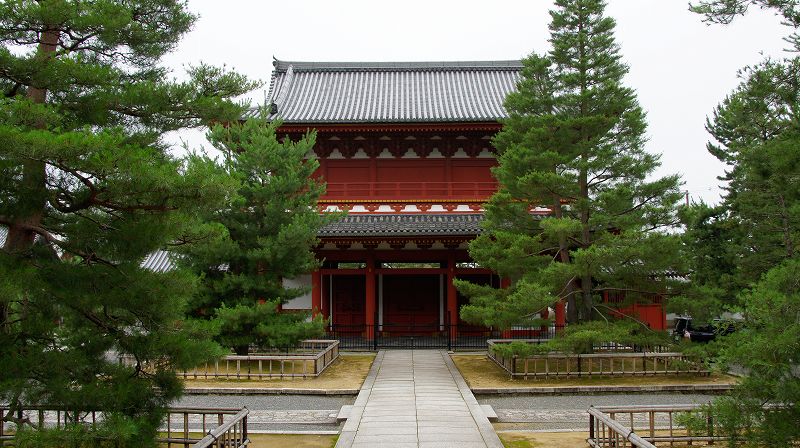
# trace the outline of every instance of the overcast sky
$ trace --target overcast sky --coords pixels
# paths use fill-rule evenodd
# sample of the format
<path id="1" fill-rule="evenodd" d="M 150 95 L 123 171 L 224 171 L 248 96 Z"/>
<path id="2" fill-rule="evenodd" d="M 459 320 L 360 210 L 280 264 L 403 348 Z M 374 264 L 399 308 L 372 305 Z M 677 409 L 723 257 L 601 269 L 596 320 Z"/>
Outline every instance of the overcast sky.
<path id="1" fill-rule="evenodd" d="M 509 1 L 435 0 L 406 0 L 399 2 L 331 0 L 262 1 L 256 0 L 189 0 L 190 9 L 201 16 L 191 33 L 187 34 L 175 52 L 167 57 L 164 63 L 180 72 L 182 65 L 199 61 L 231 67 L 266 84 L 248 96 L 258 103 L 263 102 L 272 68 L 272 58 L 293 61 L 454 61 L 519 59 L 533 52 L 547 52 L 550 0 Z M 755 9 L 729 26 L 705 25 L 699 16 L 688 11 L 685 0 L 610 0 L 606 13 L 617 20 L 616 38 L 621 47 L 624 61 L 631 67 L 625 83 L 636 90 L 649 119 L 649 151 L 662 154 L 662 167 L 659 174 L 680 173 L 693 200 L 719 201 L 718 177 L 724 168 L 704 149 L 709 136 L 704 129 L 705 120 L 714 108 L 738 84 L 737 71 L 747 65 L 757 63 L 769 55 L 782 58 L 787 31 L 773 14 Z M 185 133 L 180 137 L 194 147 L 206 144 L 197 134 Z"/>

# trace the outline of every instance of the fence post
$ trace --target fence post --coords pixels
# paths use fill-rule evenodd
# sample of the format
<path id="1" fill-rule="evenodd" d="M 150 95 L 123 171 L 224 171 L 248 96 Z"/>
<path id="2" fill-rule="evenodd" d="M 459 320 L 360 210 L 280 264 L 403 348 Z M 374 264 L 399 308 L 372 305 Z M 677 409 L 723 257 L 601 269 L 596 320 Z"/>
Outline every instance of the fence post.
<path id="1" fill-rule="evenodd" d="M 577 376 L 580 377 L 581 377 L 582 368 L 581 355 L 582 354 L 577 354 Z M 567 361 L 568 362 L 569 362 L 568 358 Z"/>
<path id="2" fill-rule="evenodd" d="M 373 351 L 377 351 L 378 347 L 378 327 L 377 320 L 374 326 L 372 336 L 373 336 L 372 343 L 373 347 Z"/>
<path id="3" fill-rule="evenodd" d="M 712 416 L 710 412 L 709 413 L 707 417 L 707 421 L 709 436 L 712 438 L 714 437 L 714 429 Z M 709 445 L 715 445 L 714 440 L 712 439 L 708 442 Z"/>
<path id="4" fill-rule="evenodd" d="M 452 345 L 453 339 L 455 335 L 453 327 L 451 323 L 452 322 L 450 314 L 450 311 L 448 311 L 445 316 L 446 320 L 445 324 L 447 329 L 447 345 L 448 351 L 453 351 Z"/>

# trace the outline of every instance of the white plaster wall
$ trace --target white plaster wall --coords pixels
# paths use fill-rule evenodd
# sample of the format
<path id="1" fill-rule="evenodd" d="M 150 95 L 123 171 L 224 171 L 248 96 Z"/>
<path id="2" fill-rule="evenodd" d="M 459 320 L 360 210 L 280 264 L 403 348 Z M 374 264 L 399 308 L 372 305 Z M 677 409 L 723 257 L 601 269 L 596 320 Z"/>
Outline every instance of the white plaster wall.
<path id="1" fill-rule="evenodd" d="M 295 298 L 287 302 L 283 307 L 283 309 L 294 309 L 311 310 L 312 306 L 311 289 L 311 274 L 299 276 L 293 279 L 283 279 L 283 286 L 289 288 L 306 287 L 310 289 L 306 294 Z"/>

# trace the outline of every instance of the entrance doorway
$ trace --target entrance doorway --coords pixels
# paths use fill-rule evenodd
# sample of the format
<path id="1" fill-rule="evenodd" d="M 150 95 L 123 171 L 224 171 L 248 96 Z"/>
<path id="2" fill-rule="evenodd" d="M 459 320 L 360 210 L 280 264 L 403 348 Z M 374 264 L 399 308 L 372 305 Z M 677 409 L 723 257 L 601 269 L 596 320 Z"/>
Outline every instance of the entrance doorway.
<path id="1" fill-rule="evenodd" d="M 331 283 L 331 320 L 334 326 L 362 326 L 366 323 L 365 316 L 365 305 L 366 283 L 365 279 L 363 275 L 338 275 L 332 277 Z"/>
<path id="2" fill-rule="evenodd" d="M 379 312 L 382 312 L 380 321 L 383 332 L 395 335 L 426 334 L 440 331 L 440 320 L 442 305 L 442 283 L 440 275 L 433 275 L 383 275 L 381 280 Z"/>

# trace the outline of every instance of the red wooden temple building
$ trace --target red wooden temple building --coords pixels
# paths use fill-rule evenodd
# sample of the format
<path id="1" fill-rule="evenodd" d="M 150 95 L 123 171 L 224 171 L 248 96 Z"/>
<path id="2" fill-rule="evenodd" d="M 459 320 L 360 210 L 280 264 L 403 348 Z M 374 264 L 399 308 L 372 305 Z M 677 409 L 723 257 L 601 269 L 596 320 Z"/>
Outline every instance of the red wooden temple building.
<path id="1" fill-rule="evenodd" d="M 283 121 L 278 134 L 298 138 L 309 129 L 317 129 L 317 142 L 312 155 L 320 161 L 318 173 L 327 183 L 327 193 L 319 202 L 320 211 L 347 210 L 348 216 L 320 231 L 321 245 L 315 250 L 323 266 L 310 276 L 289 281 L 311 286 L 311 293 L 287 303 L 283 309 L 310 309 L 328 318 L 332 329 L 350 327 L 370 338 L 377 334 L 426 334 L 456 325 L 463 333 L 474 331 L 458 319 L 458 308 L 466 302 L 451 283 L 455 277 L 501 286 L 501 281 L 492 271 L 475 265 L 467 251 L 467 244 L 479 234 L 483 202 L 497 189 L 490 170 L 497 163 L 490 139 L 502 128 L 499 122 L 506 114 L 502 105 L 508 92 L 514 89 L 522 67 L 519 61 L 393 63 L 289 62 L 275 60 L 270 86 L 269 100 L 272 116 Z M 563 325 L 563 307 L 556 307 L 556 325 Z"/>

